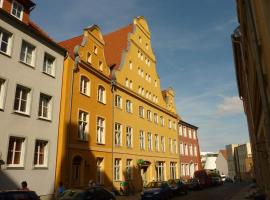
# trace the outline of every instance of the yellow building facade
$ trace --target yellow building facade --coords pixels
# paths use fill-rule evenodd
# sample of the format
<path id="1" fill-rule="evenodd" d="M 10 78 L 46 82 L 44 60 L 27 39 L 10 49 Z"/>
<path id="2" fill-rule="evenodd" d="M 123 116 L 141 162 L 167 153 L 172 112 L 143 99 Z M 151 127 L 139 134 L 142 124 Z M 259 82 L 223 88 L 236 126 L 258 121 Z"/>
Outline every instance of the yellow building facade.
<path id="1" fill-rule="evenodd" d="M 97 25 L 85 29 L 82 35 L 67 40 L 59 43 L 68 50 L 69 54 L 65 60 L 64 67 L 61 109 L 59 135 L 56 180 L 57 185 L 61 180 L 66 187 L 85 187 L 92 178 L 97 183 L 104 184 L 107 188 L 120 190 L 121 182 L 126 181 L 132 191 L 140 191 L 145 183 L 154 180 L 166 180 L 180 177 L 180 162 L 179 158 L 178 125 L 179 117 L 176 112 L 174 101 L 174 92 L 172 88 L 162 91 L 160 87 L 160 81 L 156 69 L 156 59 L 151 47 L 151 34 L 146 20 L 142 17 L 137 17 L 127 26 L 108 34 L 103 37 Z"/>
<path id="2" fill-rule="evenodd" d="M 111 185 L 110 181 L 112 178 L 112 170 L 109 166 L 105 172 L 104 167 L 112 165 L 111 152 L 112 140 L 111 136 L 112 130 L 112 101 L 110 81 L 110 70 L 106 63 L 104 55 L 104 41 L 102 35 L 98 26 L 94 26 L 84 29 L 83 35 L 59 43 L 68 50 L 69 54 L 66 58 L 64 64 L 64 69 L 59 133 L 58 151 L 56 177 L 56 184 L 63 182 L 66 187 L 82 187 L 88 185 L 89 180 L 94 180 L 98 183 L 107 185 Z"/>
<path id="3" fill-rule="evenodd" d="M 119 182 L 125 180 L 129 182 L 129 186 L 135 190 L 140 190 L 143 184 L 153 180 L 167 180 L 171 178 L 180 178 L 179 162 L 177 126 L 179 118 L 176 112 L 174 102 L 174 91 L 170 88 L 164 91 L 160 90 L 160 81 L 156 69 L 156 59 L 151 47 L 151 35 L 146 20 L 142 17 L 133 19 L 133 23 L 112 33 L 105 35 L 105 55 L 108 63 L 115 64 L 112 71 L 112 78 L 115 83 L 113 92 L 114 104 L 113 112 L 114 116 L 113 120 L 114 126 L 113 161 L 114 175 L 113 179 L 115 188 L 119 188 Z"/>

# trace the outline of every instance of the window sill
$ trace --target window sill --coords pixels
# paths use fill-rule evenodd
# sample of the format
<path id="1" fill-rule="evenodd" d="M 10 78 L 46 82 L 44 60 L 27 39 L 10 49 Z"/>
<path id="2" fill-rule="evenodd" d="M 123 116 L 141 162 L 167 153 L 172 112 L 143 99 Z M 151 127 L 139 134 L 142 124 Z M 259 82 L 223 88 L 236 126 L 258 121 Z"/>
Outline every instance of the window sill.
<path id="1" fill-rule="evenodd" d="M 25 63 L 25 62 L 20 60 L 19 62 L 33 69 L 35 69 L 35 66 L 31 65 L 32 64 Z"/>
<path id="2" fill-rule="evenodd" d="M 24 166 L 20 165 L 8 165 L 7 164 L 6 169 L 9 169 L 14 170 L 12 169 L 17 170 L 23 170 L 24 168 Z"/>
<path id="3" fill-rule="evenodd" d="M 107 104 L 98 100 L 98 102 L 104 105 L 105 105 Z"/>
<path id="4" fill-rule="evenodd" d="M 33 169 L 38 170 L 47 170 L 48 168 L 48 166 L 34 166 Z"/>
<path id="5" fill-rule="evenodd" d="M 12 113 L 16 114 L 27 117 L 30 117 L 30 114 L 29 113 L 25 113 L 20 111 L 16 111 L 16 110 Z"/>
<path id="6" fill-rule="evenodd" d="M 80 142 L 86 142 L 84 143 L 88 142 L 88 138 L 87 140 L 85 139 L 79 139 L 78 137 L 77 141 Z"/>
<path id="7" fill-rule="evenodd" d="M 0 51 L 0 55 L 1 54 L 9 58 L 11 58 L 11 55 L 6 53 L 2 51 Z"/>
<path id="8" fill-rule="evenodd" d="M 42 71 L 42 73 L 53 78 L 55 78 L 55 75 L 50 74 L 44 71 Z"/>
<path id="9" fill-rule="evenodd" d="M 96 144 L 101 145 L 105 145 L 105 143 L 101 143 L 97 142 Z"/>
<path id="10" fill-rule="evenodd" d="M 90 98 L 90 95 L 88 95 L 84 93 L 80 92 L 80 94 L 88 98 Z"/>
<path id="11" fill-rule="evenodd" d="M 43 121 L 52 122 L 52 120 L 51 119 L 39 116 L 38 119 Z"/>
<path id="12" fill-rule="evenodd" d="M 119 144 L 115 144 L 114 147 L 119 148 L 123 146 L 121 144 L 117 145 Z M 98 144 L 99 144 L 99 143 L 98 142 Z"/>

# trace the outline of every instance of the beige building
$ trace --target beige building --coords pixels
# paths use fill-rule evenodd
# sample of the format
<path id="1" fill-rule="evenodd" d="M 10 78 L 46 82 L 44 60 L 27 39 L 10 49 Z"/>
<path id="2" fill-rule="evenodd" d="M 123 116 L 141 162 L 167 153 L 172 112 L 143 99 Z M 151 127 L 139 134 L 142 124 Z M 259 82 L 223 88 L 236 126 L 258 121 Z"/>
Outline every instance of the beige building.
<path id="1" fill-rule="evenodd" d="M 236 170 L 236 176 L 243 180 L 250 180 L 253 176 L 253 168 L 252 155 L 250 143 L 246 143 L 246 144 L 239 145 L 239 146 L 235 148 L 235 152 Z"/>
<path id="2" fill-rule="evenodd" d="M 270 77 L 270 58 L 269 54 L 270 50 L 270 4 L 268 0 L 236 0 L 238 19 L 240 26 L 236 29 L 232 35 L 232 40 L 235 63 L 236 73 L 239 95 L 243 102 L 248 124 L 251 146 L 253 153 L 254 169 L 255 177 L 260 188 L 265 191 L 269 199 L 270 194 L 270 114 L 270 89 L 269 85 Z"/>
<path id="3" fill-rule="evenodd" d="M 235 165 L 236 167 L 235 158 L 235 147 L 240 146 L 237 144 L 229 144 L 231 145 L 226 145 L 227 156 L 228 168 L 228 176 L 233 179 L 236 174 L 236 169 Z"/>

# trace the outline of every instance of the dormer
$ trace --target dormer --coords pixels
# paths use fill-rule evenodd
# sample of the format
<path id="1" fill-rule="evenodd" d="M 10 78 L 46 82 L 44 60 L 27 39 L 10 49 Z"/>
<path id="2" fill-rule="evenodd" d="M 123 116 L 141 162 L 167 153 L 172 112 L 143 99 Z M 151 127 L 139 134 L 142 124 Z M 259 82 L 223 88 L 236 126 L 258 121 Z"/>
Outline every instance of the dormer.
<path id="1" fill-rule="evenodd" d="M 25 23 L 25 24 L 29 24 L 29 17 L 30 13 L 33 9 L 35 7 L 35 3 L 29 0 L 0 0 L 0 7 L 14 17 L 19 20 Z"/>

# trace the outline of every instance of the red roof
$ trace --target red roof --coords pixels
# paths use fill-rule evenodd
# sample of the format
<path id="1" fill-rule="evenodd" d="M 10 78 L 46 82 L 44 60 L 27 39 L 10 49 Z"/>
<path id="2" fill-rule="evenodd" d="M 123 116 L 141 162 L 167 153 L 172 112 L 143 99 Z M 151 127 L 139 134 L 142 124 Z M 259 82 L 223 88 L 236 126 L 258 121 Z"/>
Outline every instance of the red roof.
<path id="1" fill-rule="evenodd" d="M 109 33 L 104 36 L 105 44 L 105 55 L 107 63 L 110 66 L 114 64 L 115 64 L 115 67 L 119 69 L 120 63 L 121 65 L 122 52 L 127 49 L 128 41 L 128 34 L 133 31 L 133 24 L 130 24 L 113 32 Z"/>
<path id="2" fill-rule="evenodd" d="M 225 150 L 220 150 L 220 152 L 227 161 L 227 151 Z"/>
<path id="3" fill-rule="evenodd" d="M 74 55 L 73 50 L 74 52 L 74 48 L 76 45 L 80 45 L 81 44 L 83 39 L 83 35 L 79 35 L 79 36 L 74 37 L 70 39 L 68 39 L 64 41 L 57 43 L 61 46 L 67 50 L 70 56 L 74 59 Z"/>

